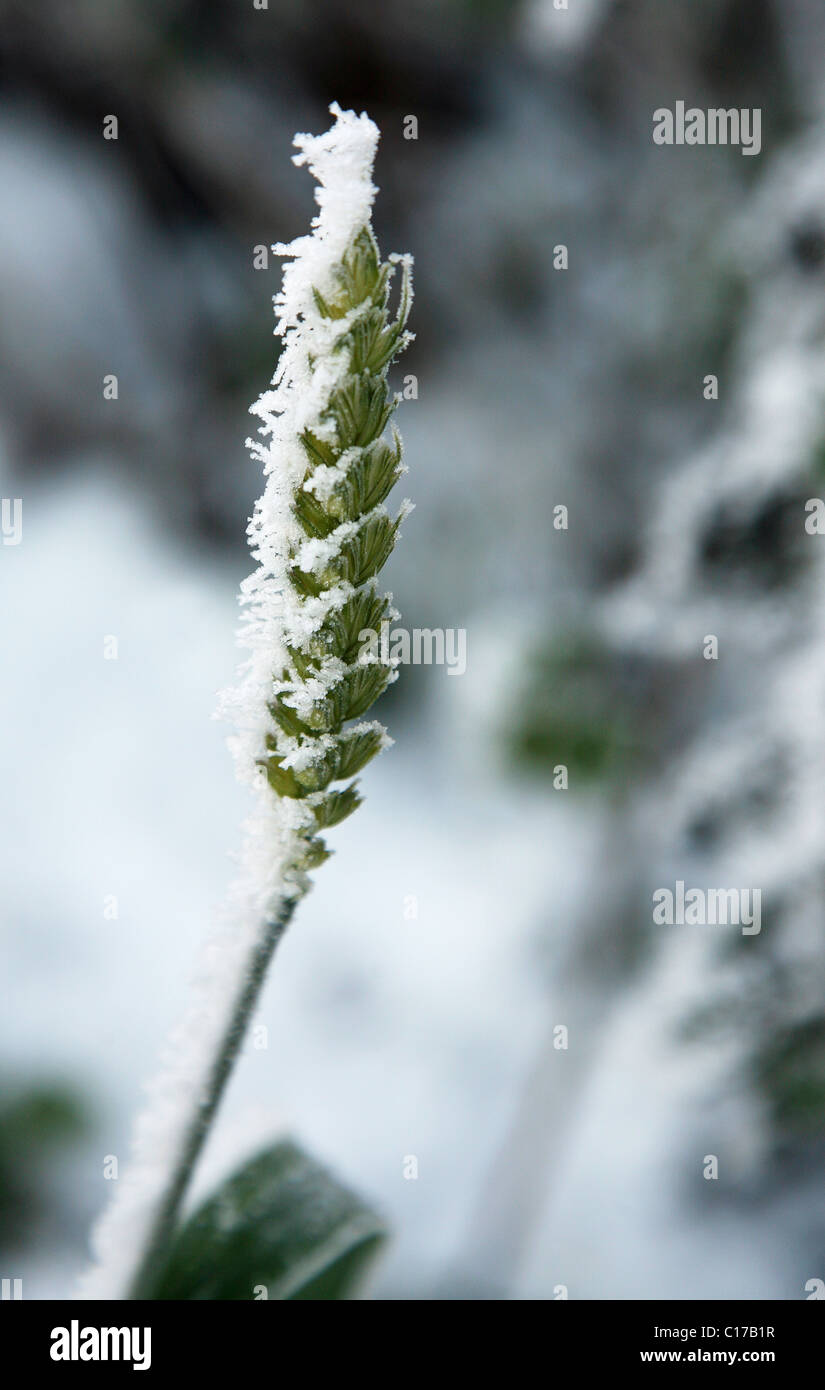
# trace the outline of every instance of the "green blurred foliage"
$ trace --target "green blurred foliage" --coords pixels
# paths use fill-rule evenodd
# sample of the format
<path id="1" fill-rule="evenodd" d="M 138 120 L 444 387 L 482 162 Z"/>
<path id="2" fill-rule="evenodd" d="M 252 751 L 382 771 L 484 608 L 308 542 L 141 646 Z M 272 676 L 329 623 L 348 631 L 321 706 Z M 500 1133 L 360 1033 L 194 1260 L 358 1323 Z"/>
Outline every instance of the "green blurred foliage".
<path id="1" fill-rule="evenodd" d="M 47 1175 L 48 1166 L 59 1152 L 81 1138 L 88 1129 L 88 1118 L 82 1102 L 70 1088 L 58 1083 L 34 1085 L 11 1094 L 0 1103 L 0 1248 L 19 1247 L 30 1239 L 33 1231 L 50 1207 L 50 1190 Z"/>
<path id="2" fill-rule="evenodd" d="M 567 766 L 571 788 L 623 777 L 638 763 L 643 746 L 632 699 L 619 685 L 614 656 L 594 638 L 584 633 L 569 633 L 536 647 L 528 660 L 527 675 L 509 717 L 505 738 L 506 750 L 518 769 L 534 776 L 552 777 L 555 766 L 562 764 Z"/>
<path id="3" fill-rule="evenodd" d="M 825 1016 L 820 1015 L 800 1022 L 767 1037 L 757 1052 L 754 1065 L 757 1082 L 767 1096 L 780 1142 L 822 1136 L 825 1117 Z"/>

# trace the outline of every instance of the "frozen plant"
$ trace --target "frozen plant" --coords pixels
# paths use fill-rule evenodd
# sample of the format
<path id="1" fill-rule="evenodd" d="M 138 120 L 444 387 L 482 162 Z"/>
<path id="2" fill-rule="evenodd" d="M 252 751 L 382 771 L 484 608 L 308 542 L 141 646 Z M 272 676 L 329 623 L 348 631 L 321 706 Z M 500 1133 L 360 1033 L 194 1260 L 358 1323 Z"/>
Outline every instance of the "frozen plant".
<path id="1" fill-rule="evenodd" d="M 248 529 L 256 569 L 242 585 L 241 643 L 248 653 L 235 688 L 222 696 L 221 709 L 237 726 L 231 741 L 238 772 L 254 796 L 230 913 L 219 940 L 211 945 L 196 1004 L 171 1043 L 146 1112 L 138 1120 L 134 1159 L 94 1236 L 98 1264 L 84 1283 L 92 1297 L 151 1297 L 181 1202 L 254 1008 L 272 953 L 309 881 L 308 873 L 330 855 L 321 833 L 343 820 L 360 804 L 355 776 L 389 741 L 381 724 L 362 718 L 396 674 L 392 660 L 364 649 L 363 634 L 398 616 L 376 582 L 411 504 L 390 515 L 385 500 L 404 469 L 399 435 L 385 433 L 399 398 L 387 389 L 388 367 L 410 339 L 406 326 L 411 300 L 411 257 L 393 256 L 382 262 L 371 226 L 373 161 L 379 133 L 371 119 L 331 106 L 336 122 L 323 136 L 296 135 L 294 163 L 308 165 L 318 182 L 312 233 L 274 249 L 288 260 L 274 308 L 282 347 L 273 383 L 252 408 L 261 421 L 258 439 L 247 441 L 267 480 Z M 390 309 L 391 281 L 400 266 L 398 310 Z"/>

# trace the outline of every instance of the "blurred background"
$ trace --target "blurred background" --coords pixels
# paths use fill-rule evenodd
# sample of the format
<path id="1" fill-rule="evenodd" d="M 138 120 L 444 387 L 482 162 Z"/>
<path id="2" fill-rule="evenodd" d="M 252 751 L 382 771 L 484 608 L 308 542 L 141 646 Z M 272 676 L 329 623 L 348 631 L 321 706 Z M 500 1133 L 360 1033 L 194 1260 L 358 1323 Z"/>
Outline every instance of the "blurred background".
<path id="1" fill-rule="evenodd" d="M 182 1012 L 198 947 L 221 905 L 245 807 L 213 708 L 236 666 L 237 585 L 250 566 L 243 532 L 261 481 L 244 448 L 249 408 L 275 370 L 272 306 L 280 265 L 255 268 L 255 248 L 302 234 L 313 211 L 311 178 L 290 163 L 292 133 L 327 128 L 329 101 L 368 111 L 381 127 L 376 228 L 382 249 L 416 255 L 415 341 L 395 374 L 416 374 L 419 394 L 399 410 L 415 510 L 386 574 L 406 626 L 467 629 L 468 671 L 410 666 L 379 707 L 397 745 L 365 774 L 365 807 L 334 834 L 335 852 L 282 947 L 260 1013 L 269 1046 L 247 1047 L 197 1180 L 198 1193 L 260 1144 L 289 1131 L 385 1214 L 394 1238 L 373 1283 L 379 1298 L 804 1298 L 807 1280 L 825 1278 L 825 537 L 805 532 L 805 502 L 825 492 L 825 7 L 811 0 L 451 0 L 268 1 L 98 0 L 0 2 L 0 494 L 23 502 L 20 542 L 1 546 L 3 1003 L 0 1073 L 0 1266 L 32 1298 L 69 1297 L 88 1256 L 88 1226 L 107 1198 L 106 1157 L 126 1158 L 132 1119 L 164 1036 Z M 653 145 L 651 112 L 676 103 L 762 109 L 762 152 Z M 762 931 L 652 925 L 651 893 L 675 883 L 762 890 Z M 718 661 L 703 659 L 706 635 L 718 637 Z"/>

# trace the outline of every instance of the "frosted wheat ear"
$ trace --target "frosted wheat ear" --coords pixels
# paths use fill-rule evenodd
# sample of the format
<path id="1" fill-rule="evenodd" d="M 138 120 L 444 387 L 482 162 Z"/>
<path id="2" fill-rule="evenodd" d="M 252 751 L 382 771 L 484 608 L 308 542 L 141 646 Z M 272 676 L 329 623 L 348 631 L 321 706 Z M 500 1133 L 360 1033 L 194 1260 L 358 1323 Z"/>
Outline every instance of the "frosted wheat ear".
<path id="1" fill-rule="evenodd" d="M 258 568 L 242 587 L 245 622 L 240 640 L 252 651 L 240 687 L 226 696 L 223 705 L 241 727 L 234 748 L 240 776 L 253 786 L 260 810 L 247 847 L 261 881 L 262 899 L 299 895 L 307 886 L 306 873 L 329 855 L 320 831 L 339 823 L 360 804 L 354 776 L 389 740 L 377 722 L 358 722 L 396 674 L 391 664 L 363 655 L 363 632 L 394 616 L 389 595 L 380 593 L 375 580 L 393 547 L 408 502 L 393 518 L 384 503 L 403 470 L 398 433 L 385 434 L 397 401 L 387 390 L 388 366 L 411 338 L 406 328 L 411 299 L 411 260 L 401 256 L 382 263 L 369 220 L 375 191 L 370 177 L 378 132 L 370 120 L 331 107 L 337 124 L 322 137 L 298 136 L 296 163 L 307 163 L 319 182 L 313 235 L 275 249 L 290 259 L 276 303 L 277 329 L 285 340 L 274 384 L 252 409 L 262 419 L 261 438 L 247 443 L 263 464 L 268 483 L 248 529 Z M 390 310 L 391 281 L 400 263 L 401 285 L 395 315 Z M 269 875 L 257 856 L 271 855 Z"/>
<path id="2" fill-rule="evenodd" d="M 403 470 L 399 436 L 385 437 L 397 400 L 387 389 L 388 366 L 410 339 L 406 326 L 411 300 L 411 258 L 394 256 L 382 263 L 371 227 L 372 169 L 379 132 L 370 119 L 331 107 L 336 123 L 323 136 L 296 135 L 296 164 L 307 164 L 318 182 L 312 233 L 276 250 L 288 260 L 276 300 L 276 331 L 284 340 L 273 384 L 251 409 L 263 422 L 249 447 L 263 466 L 266 482 L 248 529 L 257 568 L 241 587 L 243 618 L 240 641 L 248 653 L 236 687 L 222 696 L 221 711 L 237 725 L 232 744 L 239 776 L 251 787 L 256 807 L 246 826 L 241 868 L 224 931 L 209 948 L 195 1004 L 169 1045 L 148 1106 L 138 1120 L 132 1164 L 118 1183 L 117 1195 L 94 1234 L 98 1264 L 83 1283 L 87 1297 L 153 1297 L 186 1188 L 242 1042 L 275 947 L 309 881 L 308 873 L 330 854 L 320 832 L 338 824 L 360 804 L 354 777 L 389 741 L 381 724 L 361 719 L 396 673 L 364 637 L 396 614 L 376 583 L 410 503 L 391 517 L 384 502 Z M 389 305 L 397 268 L 401 270 L 396 312 Z"/>

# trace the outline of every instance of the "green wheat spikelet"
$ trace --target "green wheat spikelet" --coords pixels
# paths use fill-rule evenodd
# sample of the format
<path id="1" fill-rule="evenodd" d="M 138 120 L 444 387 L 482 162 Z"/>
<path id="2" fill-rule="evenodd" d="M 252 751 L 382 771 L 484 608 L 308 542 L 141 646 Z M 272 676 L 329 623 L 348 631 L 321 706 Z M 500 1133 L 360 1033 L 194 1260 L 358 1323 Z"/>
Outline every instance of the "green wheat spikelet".
<path id="1" fill-rule="evenodd" d="M 336 270 L 337 292 L 328 298 L 315 288 L 314 301 L 322 318 L 349 324 L 335 346 L 347 364 L 321 420 L 330 430 L 323 439 L 307 428 L 300 436 L 307 466 L 291 505 L 304 544 L 291 545 L 288 578 L 299 601 L 335 597 L 319 622 L 310 623 L 304 644 L 288 644 L 288 661 L 275 684 L 269 710 L 277 730 L 268 737 L 268 755 L 263 761 L 270 786 L 280 796 L 302 800 L 313 816 L 304 833 L 303 868 L 317 867 L 330 853 L 317 830 L 336 825 L 356 809 L 361 800 L 354 777 L 388 742 L 379 723 L 353 723 L 366 713 L 396 674 L 392 662 L 363 656 L 364 631 L 380 631 L 380 624 L 394 616 L 389 595 L 380 594 L 375 582 L 394 545 L 405 506 L 393 518 L 384 503 L 404 470 L 400 437 L 394 428 L 389 442 L 385 433 L 398 400 L 388 388 L 388 367 L 410 339 L 406 327 L 411 299 L 410 262 L 403 261 L 400 301 L 393 316 L 390 310 L 390 284 L 395 264 L 382 260 L 372 231 L 367 225 L 358 232 Z"/>

